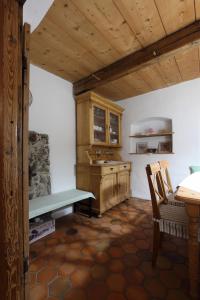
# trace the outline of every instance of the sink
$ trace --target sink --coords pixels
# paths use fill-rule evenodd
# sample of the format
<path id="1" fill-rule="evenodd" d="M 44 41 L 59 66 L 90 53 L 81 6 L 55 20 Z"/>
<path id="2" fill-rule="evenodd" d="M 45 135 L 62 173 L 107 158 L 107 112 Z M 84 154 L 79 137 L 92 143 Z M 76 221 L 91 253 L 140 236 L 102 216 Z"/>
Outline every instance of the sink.
<path id="1" fill-rule="evenodd" d="M 107 162 L 104 160 L 96 160 L 95 163 L 98 164 L 103 164 Z"/>
<path id="2" fill-rule="evenodd" d="M 120 161 L 111 160 L 107 161 L 107 163 L 123 163 L 123 161 Z"/>
<path id="3" fill-rule="evenodd" d="M 116 164 L 120 163 L 124 163 L 122 161 L 108 160 L 96 160 L 95 163 L 98 164 L 115 164 L 116 162 Z"/>

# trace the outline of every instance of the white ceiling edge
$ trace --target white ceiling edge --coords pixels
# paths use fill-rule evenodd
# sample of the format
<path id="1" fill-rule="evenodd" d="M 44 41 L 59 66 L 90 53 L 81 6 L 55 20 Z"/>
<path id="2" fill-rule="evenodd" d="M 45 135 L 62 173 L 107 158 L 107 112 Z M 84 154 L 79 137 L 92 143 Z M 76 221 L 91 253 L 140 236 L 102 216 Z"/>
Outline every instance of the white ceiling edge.
<path id="1" fill-rule="evenodd" d="M 27 0 L 24 5 L 23 10 L 23 22 L 31 25 L 31 32 L 33 32 L 38 26 L 44 17 L 51 6 L 53 4 L 54 0 Z"/>

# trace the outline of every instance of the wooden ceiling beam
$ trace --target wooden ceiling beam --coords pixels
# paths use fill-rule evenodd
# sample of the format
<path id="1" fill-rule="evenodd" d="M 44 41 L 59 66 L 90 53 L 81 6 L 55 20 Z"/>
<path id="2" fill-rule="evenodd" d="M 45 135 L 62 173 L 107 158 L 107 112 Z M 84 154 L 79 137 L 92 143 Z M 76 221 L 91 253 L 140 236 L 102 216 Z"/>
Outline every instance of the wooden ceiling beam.
<path id="1" fill-rule="evenodd" d="M 128 55 L 105 67 L 82 79 L 78 81 L 73 84 L 74 95 L 78 95 L 82 93 L 98 87 L 109 82 L 131 73 L 147 66 L 151 65 L 157 61 L 162 57 L 166 57 L 176 53 L 176 52 L 186 48 L 192 47 L 200 44 L 200 21 L 197 21 L 176 32 L 171 34 L 164 38 L 142 49 Z"/>

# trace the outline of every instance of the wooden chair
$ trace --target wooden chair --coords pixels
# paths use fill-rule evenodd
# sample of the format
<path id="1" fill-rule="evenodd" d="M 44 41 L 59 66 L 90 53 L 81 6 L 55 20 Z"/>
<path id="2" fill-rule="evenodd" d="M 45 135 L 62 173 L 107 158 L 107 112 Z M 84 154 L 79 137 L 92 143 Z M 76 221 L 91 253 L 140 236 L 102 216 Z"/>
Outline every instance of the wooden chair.
<path id="1" fill-rule="evenodd" d="M 181 206 L 185 206 L 185 204 L 184 203 L 180 201 L 176 201 L 174 196 L 174 192 L 173 189 L 169 172 L 169 162 L 165 160 L 163 160 L 158 162 L 160 166 L 160 174 L 161 172 L 162 181 L 161 183 L 163 187 L 163 192 L 165 200 L 165 202 L 170 204 L 173 205 Z"/>
<path id="2" fill-rule="evenodd" d="M 162 177 L 164 185 L 164 189 L 167 194 L 169 194 L 173 193 L 173 189 L 170 176 L 169 173 L 169 169 L 168 171 L 169 166 L 169 162 L 165 160 L 162 160 L 158 162 L 160 166 L 161 172 Z"/>
<path id="3" fill-rule="evenodd" d="M 166 201 L 163 185 L 162 177 L 161 172 L 161 168 L 159 163 L 155 163 L 147 165 L 146 170 L 149 186 L 151 197 L 153 213 L 153 248 L 152 265 L 155 266 L 159 249 L 161 245 L 162 238 L 163 232 L 177 237 L 184 238 L 188 238 L 188 219 L 185 208 L 184 206 L 172 205 Z"/>

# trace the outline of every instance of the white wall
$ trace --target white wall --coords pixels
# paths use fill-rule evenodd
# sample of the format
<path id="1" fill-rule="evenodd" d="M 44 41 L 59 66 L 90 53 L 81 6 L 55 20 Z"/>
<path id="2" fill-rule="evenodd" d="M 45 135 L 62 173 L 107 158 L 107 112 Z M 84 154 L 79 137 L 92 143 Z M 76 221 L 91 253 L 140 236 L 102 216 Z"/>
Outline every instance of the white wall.
<path id="1" fill-rule="evenodd" d="M 194 80 L 143 95 L 117 102 L 126 109 L 123 116 L 123 128 L 122 132 L 123 136 L 123 159 L 132 161 L 133 165 L 132 180 L 132 188 L 134 196 L 146 199 L 150 199 L 145 170 L 146 164 L 163 159 L 170 161 L 170 172 L 174 187 L 178 185 L 182 179 L 189 175 L 189 166 L 194 165 L 200 165 L 200 79 Z M 174 135 L 173 149 L 175 154 L 167 155 L 150 154 L 146 155 L 129 155 L 130 145 L 130 141 L 129 137 L 131 124 L 148 117 L 161 117 L 172 118 Z"/>
<path id="2" fill-rule="evenodd" d="M 72 84 L 62 79 L 35 66 L 31 66 L 30 79 L 30 87 L 33 97 L 33 102 L 30 108 L 29 129 L 41 133 L 45 133 L 49 135 L 50 149 L 50 165 L 52 189 L 52 193 L 53 193 L 73 188 L 75 188 L 75 177 L 74 168 L 76 156 L 75 141 L 75 103 L 72 94 Z"/>
<path id="3" fill-rule="evenodd" d="M 23 8 L 23 21 L 29 23 L 31 26 L 31 31 L 34 31 L 36 28 L 40 23 L 43 18 L 44 17 L 51 6 L 53 4 L 54 0 L 44 0 L 40 1 L 34 0 L 27 0 L 24 5 Z"/>

